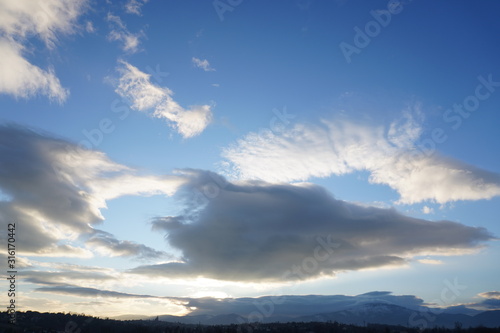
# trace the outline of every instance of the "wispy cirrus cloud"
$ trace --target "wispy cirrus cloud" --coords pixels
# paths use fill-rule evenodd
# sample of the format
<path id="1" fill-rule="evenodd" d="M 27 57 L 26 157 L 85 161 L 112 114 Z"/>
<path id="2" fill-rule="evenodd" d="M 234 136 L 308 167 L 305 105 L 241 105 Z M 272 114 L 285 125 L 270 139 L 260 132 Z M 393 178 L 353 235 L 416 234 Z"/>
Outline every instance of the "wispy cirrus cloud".
<path id="1" fill-rule="evenodd" d="M 123 22 L 120 17 L 112 14 L 108 12 L 107 20 L 110 24 L 110 31 L 107 38 L 111 41 L 118 41 L 122 43 L 122 49 L 126 52 L 130 53 L 134 53 L 139 52 L 140 38 L 144 36 L 142 32 L 136 33 L 131 33 Z"/>
<path id="2" fill-rule="evenodd" d="M 40 287 L 36 289 L 37 291 L 68 295 L 73 295 L 87 297 L 100 297 L 123 298 L 160 298 L 160 297 L 149 295 L 142 295 L 126 293 L 113 291 L 96 289 L 97 288 L 80 287 L 72 285 L 65 286 L 60 286 Z"/>
<path id="3" fill-rule="evenodd" d="M 412 257 L 426 255 L 461 255 L 475 252 L 487 241 L 494 238 L 487 230 L 448 221 L 433 222 L 406 216 L 393 209 L 387 209 L 361 206 L 336 199 L 322 187 L 308 183 L 290 184 L 276 184 L 261 182 L 226 182 L 218 175 L 208 172 L 192 170 L 183 170 L 190 180 L 184 184 L 179 193 L 185 201 L 186 214 L 159 218 L 153 222 L 154 230 L 163 231 L 170 246 L 182 251 L 182 259 L 161 264 L 139 266 L 130 272 L 148 276 L 159 276 L 175 278 L 200 277 L 233 281 L 272 281 L 301 280 L 334 275 L 338 272 L 371 268 L 406 265 Z M 218 188 L 214 195 L 202 205 L 196 193 L 206 190 L 207 184 L 214 184 L 214 179 L 224 186 Z"/>
<path id="4" fill-rule="evenodd" d="M 203 60 L 195 57 L 193 57 L 192 60 L 193 64 L 198 68 L 200 68 L 207 72 L 208 71 L 214 71 L 216 70 L 212 67 L 211 66 L 208 60 L 204 59 Z"/>
<path id="5" fill-rule="evenodd" d="M 173 92 L 166 87 L 159 86 L 151 82 L 151 76 L 141 71 L 132 65 L 124 61 L 120 61 L 120 65 L 118 69 L 121 75 L 118 85 L 115 91 L 121 96 L 131 101 L 132 108 L 139 111 L 146 111 L 151 110 L 150 115 L 154 117 L 166 119 L 173 128 L 186 139 L 201 134 L 212 120 L 212 107 L 209 105 L 201 105 L 191 106 L 186 109 L 180 106 L 172 97 Z"/>
<path id="6" fill-rule="evenodd" d="M 54 49 L 60 36 L 74 33 L 77 28 L 77 19 L 85 10 L 87 6 L 87 0 L 66 1 L 60 0 L 51 0 L 36 2 L 25 0 L 13 1 L 0 1 L 0 52 L 2 56 L 0 63 L 0 93 L 4 93 L 21 98 L 29 98 L 37 94 L 45 95 L 50 99 L 62 103 L 67 98 L 69 91 L 63 87 L 52 68 L 43 69 L 29 62 L 25 56 L 28 39 L 34 37 L 42 40 L 47 48 Z"/>
<path id="7" fill-rule="evenodd" d="M 422 151 L 415 147 L 422 134 L 422 127 L 409 112 L 402 119 L 391 123 L 389 127 L 375 126 L 343 119 L 331 120 L 323 120 L 317 125 L 296 123 L 291 130 L 269 135 L 261 135 L 257 133 L 249 133 L 235 144 L 224 149 L 222 155 L 226 161 L 225 172 L 239 179 L 260 179 L 270 182 L 287 182 L 307 180 L 313 177 L 326 177 L 351 173 L 357 171 L 369 171 L 371 183 L 388 185 L 400 194 L 399 203 L 411 204 L 426 201 L 445 203 L 452 201 L 489 199 L 500 195 L 500 174 L 484 170 L 452 158 L 445 157 L 434 151 Z"/>
<path id="8" fill-rule="evenodd" d="M 128 0 L 125 4 L 125 11 L 130 14 L 141 15 L 141 10 L 143 5 L 149 1 L 147 0 Z"/>
<path id="9" fill-rule="evenodd" d="M 23 277 L 26 282 L 38 285 L 47 286 L 64 286 L 77 284 L 85 286 L 92 285 L 108 285 L 119 282 L 118 275 L 108 269 L 105 269 L 101 267 L 93 267 L 72 265 L 72 267 L 63 267 L 55 265 L 50 265 L 49 270 L 43 270 L 42 267 L 36 267 L 39 269 L 25 269 Z"/>
<path id="10" fill-rule="evenodd" d="M 82 14 L 88 4 L 87 0 L 78 0 L 69 2 L 61 0 L 49 0 L 41 2 L 34 2 L 27 0 L 19 0 L 14 3 L 9 1 L 2 1 L 0 4 L 0 31 L 9 37 L 13 37 L 25 39 L 35 34 L 40 39 L 50 48 L 54 48 L 58 39 L 58 35 L 75 32 L 77 18 Z"/>

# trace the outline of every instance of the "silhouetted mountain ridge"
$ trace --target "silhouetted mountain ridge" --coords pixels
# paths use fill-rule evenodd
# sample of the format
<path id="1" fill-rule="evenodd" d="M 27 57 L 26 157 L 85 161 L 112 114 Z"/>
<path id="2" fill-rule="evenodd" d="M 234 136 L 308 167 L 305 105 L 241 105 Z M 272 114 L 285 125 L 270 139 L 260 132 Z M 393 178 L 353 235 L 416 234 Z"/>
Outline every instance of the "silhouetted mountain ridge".
<path id="1" fill-rule="evenodd" d="M 432 309 L 423 307 L 419 310 L 411 309 L 401 306 L 384 302 L 376 303 L 364 303 L 348 307 L 342 310 L 320 313 L 312 315 L 305 315 L 289 316 L 269 314 L 258 317 L 263 323 L 282 322 L 335 322 L 363 326 L 367 324 L 378 324 L 425 328 L 440 327 L 453 328 L 460 324 L 463 328 L 483 326 L 488 327 L 500 327 L 500 310 L 481 312 L 475 315 L 460 313 L 448 313 L 443 309 Z M 221 325 L 250 323 L 257 321 L 255 316 L 250 318 L 243 314 L 230 313 L 232 314 L 208 315 L 195 315 L 177 316 L 165 315 L 159 316 L 159 320 L 187 324 Z"/>

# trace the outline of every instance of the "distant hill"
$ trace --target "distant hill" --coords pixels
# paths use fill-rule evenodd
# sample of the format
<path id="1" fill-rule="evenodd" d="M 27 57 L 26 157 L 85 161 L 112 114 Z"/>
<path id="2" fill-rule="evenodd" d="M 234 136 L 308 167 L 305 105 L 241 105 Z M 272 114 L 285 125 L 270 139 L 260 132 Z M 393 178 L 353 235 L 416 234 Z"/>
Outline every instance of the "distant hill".
<path id="1" fill-rule="evenodd" d="M 495 310 L 497 311 L 489 311 L 483 312 L 474 316 L 473 319 L 471 327 L 472 326 L 479 326 L 481 325 L 485 327 L 500 327 L 500 310 Z"/>
<path id="2" fill-rule="evenodd" d="M 127 315 L 123 315 L 112 317 L 112 319 L 117 320 L 149 320 L 151 316 L 141 315 L 125 314 Z"/>
<path id="3" fill-rule="evenodd" d="M 436 310 L 427 310 L 421 311 L 409 309 L 401 306 L 385 303 L 364 303 L 356 306 L 352 306 L 342 310 L 324 313 L 320 313 L 312 315 L 287 317 L 283 316 L 266 316 L 263 321 L 264 323 L 279 322 L 336 322 L 361 326 L 369 324 L 376 324 L 393 325 L 409 327 L 428 328 L 438 327 L 455 328 L 458 322 L 464 328 L 481 326 L 494 328 L 495 327 L 500 327 L 500 310 L 496 311 L 487 311 L 472 315 L 457 313 L 447 313 L 443 310 L 438 313 Z M 174 322 L 186 324 L 203 324 L 207 325 L 228 324 L 240 324 L 249 322 L 243 314 L 234 314 L 179 316 L 175 316 L 163 315 L 158 318 L 163 321 Z"/>

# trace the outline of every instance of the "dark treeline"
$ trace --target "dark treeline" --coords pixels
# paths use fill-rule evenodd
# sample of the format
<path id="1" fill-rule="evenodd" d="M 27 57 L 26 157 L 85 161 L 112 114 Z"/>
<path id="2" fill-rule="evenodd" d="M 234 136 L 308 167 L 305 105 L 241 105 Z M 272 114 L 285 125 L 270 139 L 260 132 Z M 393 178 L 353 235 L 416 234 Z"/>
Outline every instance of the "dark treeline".
<path id="1" fill-rule="evenodd" d="M 488 328 L 484 327 L 464 328 L 457 322 L 455 329 L 441 328 L 437 327 L 424 329 L 372 324 L 361 326 L 350 325 L 333 322 L 302 322 L 253 324 L 231 325 L 194 325 L 166 322 L 155 320 L 135 320 L 125 321 L 87 316 L 82 314 L 62 313 L 43 313 L 29 311 L 17 313 L 16 324 L 10 324 L 7 312 L 2 312 L 0 322 L 0 332 L 20 332 L 27 333 L 32 332 L 36 333 L 40 332 L 51 333 L 55 332 L 76 333 L 142 333 L 195 333 L 259 333 L 264 332 L 313 333 L 500 333 L 500 328 Z"/>

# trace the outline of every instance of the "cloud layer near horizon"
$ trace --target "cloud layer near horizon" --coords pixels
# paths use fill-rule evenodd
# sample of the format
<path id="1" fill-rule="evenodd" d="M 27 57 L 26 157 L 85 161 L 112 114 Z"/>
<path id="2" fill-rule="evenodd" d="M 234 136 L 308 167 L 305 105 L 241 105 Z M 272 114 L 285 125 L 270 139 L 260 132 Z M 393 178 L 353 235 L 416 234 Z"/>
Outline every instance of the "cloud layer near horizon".
<path id="1" fill-rule="evenodd" d="M 319 125 L 295 123 L 289 130 L 279 129 L 273 132 L 269 130 L 261 133 L 250 132 L 235 144 L 224 149 L 222 155 L 226 160 L 224 172 L 238 179 L 259 179 L 270 182 L 282 182 L 303 181 L 315 177 L 326 177 L 367 170 L 370 174 L 369 182 L 387 185 L 397 191 L 400 196 L 399 203 L 410 204 L 426 201 L 444 203 L 460 200 L 473 200 L 488 199 L 500 195 L 500 175 L 439 154 L 435 149 L 447 137 L 444 131 L 432 134 L 434 139 L 427 139 L 427 145 L 419 144 L 422 139 L 422 128 L 408 111 L 401 120 L 395 121 L 387 129 L 382 126 L 374 126 L 348 120 L 323 120 Z"/>
<path id="2" fill-rule="evenodd" d="M 211 172 L 192 170 L 183 170 L 182 174 L 190 180 L 183 185 L 180 194 L 187 209 L 184 215 L 158 218 L 153 223 L 153 229 L 164 231 L 169 245 L 182 251 L 183 257 L 175 262 L 137 267 L 130 272 L 140 274 L 176 278 L 200 276 L 213 279 L 237 281 L 270 281 L 301 280 L 333 275 L 342 271 L 405 265 L 413 256 L 428 255 L 458 255 L 472 252 L 480 248 L 482 243 L 493 238 L 484 228 L 471 227 L 449 221 L 432 222 L 403 215 L 395 210 L 361 206 L 336 199 L 322 187 L 310 183 L 290 184 L 274 184 L 262 182 L 246 182 L 232 183 Z"/>
<path id="3" fill-rule="evenodd" d="M 99 306 L 112 306 L 111 299 L 115 302 L 121 299 L 130 299 L 147 301 L 151 300 L 162 301 L 186 310 L 184 314 L 191 316 L 212 316 L 236 314 L 245 318 L 267 317 L 272 315 L 273 319 L 278 317 L 289 318 L 336 312 L 373 304 L 383 304 L 399 306 L 412 310 L 435 313 L 436 309 L 440 313 L 463 313 L 473 315 L 481 311 L 500 309 L 500 304 L 496 298 L 487 298 L 478 302 L 455 306 L 435 307 L 441 304 L 427 304 L 419 297 L 412 295 L 396 295 L 388 291 L 373 291 L 358 295 L 279 295 L 255 297 L 224 298 L 206 297 L 201 298 L 183 297 L 169 297 L 126 293 L 87 287 L 80 287 L 72 285 L 65 285 L 55 286 L 48 285 L 36 289 L 37 292 L 49 293 L 87 298 L 99 299 Z M 168 316 L 162 320 L 172 320 L 172 316 Z M 156 309 L 154 313 L 158 313 Z"/>

